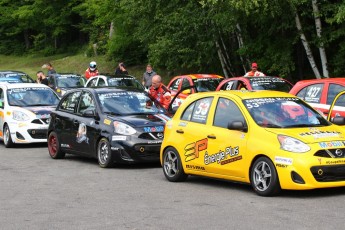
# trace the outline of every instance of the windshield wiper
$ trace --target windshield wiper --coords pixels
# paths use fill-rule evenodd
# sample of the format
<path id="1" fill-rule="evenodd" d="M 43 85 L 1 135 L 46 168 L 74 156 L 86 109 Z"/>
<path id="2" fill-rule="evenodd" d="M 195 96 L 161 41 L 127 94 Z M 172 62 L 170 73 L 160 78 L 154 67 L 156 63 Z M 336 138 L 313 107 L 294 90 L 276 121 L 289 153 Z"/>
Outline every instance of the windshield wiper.
<path id="1" fill-rule="evenodd" d="M 113 112 L 103 112 L 106 114 L 118 116 L 123 114 L 121 114 Z"/>

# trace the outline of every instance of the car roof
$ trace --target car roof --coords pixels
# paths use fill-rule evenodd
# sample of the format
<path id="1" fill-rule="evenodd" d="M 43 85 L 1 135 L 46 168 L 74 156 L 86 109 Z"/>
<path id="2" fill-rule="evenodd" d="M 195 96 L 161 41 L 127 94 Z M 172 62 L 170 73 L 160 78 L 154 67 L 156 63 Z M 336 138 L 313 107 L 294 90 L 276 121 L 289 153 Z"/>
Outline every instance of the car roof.
<path id="1" fill-rule="evenodd" d="M 9 89 L 16 88 L 31 88 L 29 87 L 36 88 L 47 88 L 51 89 L 47 85 L 35 83 L 18 83 L 14 84 L 0 84 L 3 85 L 7 85 L 5 86 Z"/>
<path id="2" fill-rule="evenodd" d="M 219 75 L 213 74 L 189 74 L 185 75 L 182 75 L 176 76 L 173 78 L 180 77 L 191 77 L 193 79 L 208 78 L 224 78 L 224 77 Z"/>
<path id="3" fill-rule="evenodd" d="M 121 74 L 116 74 L 116 75 L 114 74 L 102 73 L 96 76 L 93 77 L 105 76 L 103 77 L 116 78 L 121 78 L 119 79 L 126 78 L 131 78 L 135 79 L 135 77 L 131 75 Z"/>
<path id="4" fill-rule="evenodd" d="M 226 91 L 217 91 L 203 92 L 195 94 L 192 94 L 186 98 L 204 97 L 207 96 L 214 96 L 216 95 L 226 97 L 230 95 L 237 97 L 243 100 L 246 99 L 258 98 L 277 97 L 295 97 L 293 98 L 297 97 L 293 95 L 285 92 L 276 91 L 268 90 L 256 90 L 258 91 L 252 90 L 254 91 L 246 90 L 230 90 Z"/>
<path id="5" fill-rule="evenodd" d="M 296 84 L 307 83 L 318 83 L 333 82 L 338 82 L 345 83 L 345 78 L 324 78 L 322 79 L 313 79 L 301 80 L 296 83 Z"/>
<path id="6" fill-rule="evenodd" d="M 1 75 L 14 74 L 27 75 L 29 74 L 24 73 L 26 72 L 11 70 L 0 70 L 0 77 Z"/>

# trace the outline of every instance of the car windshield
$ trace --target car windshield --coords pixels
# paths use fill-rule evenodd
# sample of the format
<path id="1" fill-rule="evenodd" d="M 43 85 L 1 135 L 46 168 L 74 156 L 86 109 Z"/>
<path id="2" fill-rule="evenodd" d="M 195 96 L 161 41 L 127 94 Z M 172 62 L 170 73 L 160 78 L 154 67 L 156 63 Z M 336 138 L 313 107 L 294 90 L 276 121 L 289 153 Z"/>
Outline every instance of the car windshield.
<path id="1" fill-rule="evenodd" d="M 201 78 L 197 79 L 194 79 L 193 81 L 196 88 L 198 92 L 204 92 L 211 91 L 215 91 L 217 87 L 221 81 L 223 79 L 219 78 Z"/>
<path id="2" fill-rule="evenodd" d="M 273 90 L 277 91 L 288 92 L 291 90 L 292 86 L 287 82 L 280 78 L 276 77 L 269 77 L 271 78 L 263 77 L 251 77 L 250 79 L 249 77 L 250 83 L 251 85 L 253 90 Z"/>
<path id="3" fill-rule="evenodd" d="M 157 103 L 151 100 L 145 92 L 121 91 L 119 92 L 103 93 L 99 93 L 98 95 L 103 112 L 111 114 L 121 115 L 136 114 L 148 114 L 161 113 L 165 112 L 164 108 Z"/>
<path id="4" fill-rule="evenodd" d="M 69 75 L 71 76 L 60 76 L 56 78 L 57 84 L 58 87 L 65 88 L 74 88 L 81 87 L 85 84 L 84 79 L 79 76 Z"/>
<path id="5" fill-rule="evenodd" d="M 0 82 L 17 83 L 21 83 L 24 82 L 20 79 L 11 77 L 7 77 L 5 78 L 0 78 Z"/>
<path id="6" fill-rule="evenodd" d="M 8 101 L 9 105 L 14 106 L 18 106 L 22 107 L 29 106 L 51 106 L 51 105 L 55 106 L 59 103 L 59 99 L 57 95 L 49 88 L 37 87 L 29 87 L 25 88 L 17 88 L 9 89 L 7 92 Z"/>
<path id="7" fill-rule="evenodd" d="M 319 113 L 313 109 L 303 101 L 297 98 L 258 98 L 256 99 L 248 99 L 243 101 L 244 104 L 252 117 L 257 124 L 262 127 L 275 128 L 281 128 L 304 127 L 312 127 L 327 126 L 331 124 Z"/>
<path id="8" fill-rule="evenodd" d="M 144 89 L 140 82 L 133 78 L 128 78 L 124 77 L 126 78 L 109 78 L 108 81 L 108 85 L 111 86 L 122 88 L 123 87 L 128 87 L 135 88 L 143 90 Z"/>

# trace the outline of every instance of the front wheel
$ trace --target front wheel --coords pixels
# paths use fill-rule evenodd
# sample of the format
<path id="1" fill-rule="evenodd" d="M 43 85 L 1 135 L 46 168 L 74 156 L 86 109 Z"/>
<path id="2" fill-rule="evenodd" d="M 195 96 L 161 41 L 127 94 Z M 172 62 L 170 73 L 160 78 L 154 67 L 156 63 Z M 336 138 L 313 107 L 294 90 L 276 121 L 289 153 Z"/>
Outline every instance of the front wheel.
<path id="1" fill-rule="evenodd" d="M 61 151 L 60 144 L 57 134 L 55 132 L 51 132 L 48 137 L 48 147 L 49 155 L 54 159 L 61 159 L 65 157 L 65 153 Z"/>
<path id="2" fill-rule="evenodd" d="M 271 196 L 275 195 L 280 192 L 281 189 L 277 172 L 271 160 L 266 157 L 259 157 L 254 163 L 251 172 L 251 184 L 254 190 L 258 195 L 263 196 Z"/>
<path id="3" fill-rule="evenodd" d="M 10 148 L 14 146 L 14 144 L 12 140 L 10 130 L 7 124 L 4 126 L 3 141 L 6 148 Z"/>
<path id="4" fill-rule="evenodd" d="M 113 166 L 113 159 L 110 147 L 110 144 L 107 138 L 102 138 L 99 142 L 97 148 L 97 156 L 99 165 L 103 168 L 108 168 Z"/>
<path id="5" fill-rule="evenodd" d="M 169 147 L 164 151 L 163 156 L 163 171 L 165 176 L 168 180 L 172 182 L 176 182 L 185 181 L 188 176 L 188 175 L 185 174 L 183 169 L 181 160 L 179 155 L 176 149 Z"/>

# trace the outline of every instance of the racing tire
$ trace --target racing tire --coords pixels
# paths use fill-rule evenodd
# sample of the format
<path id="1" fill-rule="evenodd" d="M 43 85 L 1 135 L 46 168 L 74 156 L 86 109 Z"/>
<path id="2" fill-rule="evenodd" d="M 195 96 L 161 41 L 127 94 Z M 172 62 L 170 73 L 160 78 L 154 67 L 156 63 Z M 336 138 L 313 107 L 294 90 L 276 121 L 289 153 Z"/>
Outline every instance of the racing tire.
<path id="1" fill-rule="evenodd" d="M 65 157 L 65 152 L 61 151 L 60 144 L 57 134 L 55 132 L 51 132 L 48 137 L 48 151 L 51 158 L 56 159 L 61 159 Z"/>
<path id="2" fill-rule="evenodd" d="M 113 159 L 112 153 L 111 151 L 110 144 L 107 138 L 101 138 L 97 146 L 97 157 L 100 167 L 104 168 L 108 168 L 113 167 L 114 164 Z"/>
<path id="3" fill-rule="evenodd" d="M 281 189 L 278 176 L 276 169 L 274 165 L 270 159 L 266 157 L 259 157 L 254 163 L 250 173 L 251 177 L 251 184 L 254 190 L 258 195 L 263 196 L 273 196 L 277 194 L 281 191 Z"/>
<path id="4" fill-rule="evenodd" d="M 181 159 L 176 149 L 171 147 L 169 147 L 164 151 L 163 156 L 163 163 L 162 161 L 163 171 L 165 176 L 169 181 L 174 182 L 181 182 L 186 180 L 188 176 L 184 171 L 182 165 Z"/>
<path id="5" fill-rule="evenodd" d="M 12 140 L 10 130 L 7 124 L 4 127 L 3 132 L 4 130 L 3 137 L 3 141 L 6 148 L 9 148 L 14 147 L 14 144 Z"/>

